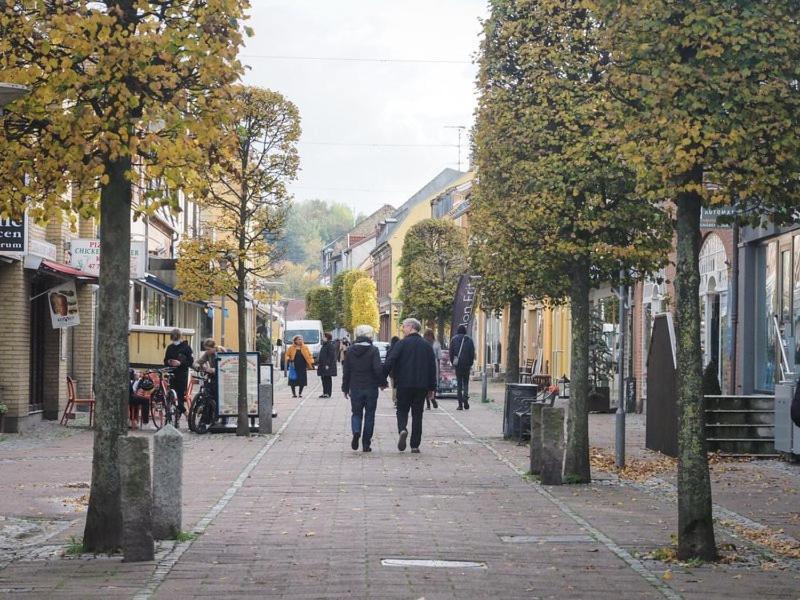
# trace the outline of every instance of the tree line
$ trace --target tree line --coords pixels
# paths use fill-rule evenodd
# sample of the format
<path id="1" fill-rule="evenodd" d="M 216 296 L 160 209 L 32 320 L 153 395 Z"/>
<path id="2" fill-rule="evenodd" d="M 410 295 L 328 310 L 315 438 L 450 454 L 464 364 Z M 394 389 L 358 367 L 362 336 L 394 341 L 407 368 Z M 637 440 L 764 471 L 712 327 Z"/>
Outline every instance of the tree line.
<path id="1" fill-rule="evenodd" d="M 589 390 L 590 290 L 602 283 L 617 284 L 639 280 L 663 267 L 674 242 L 677 250 L 675 287 L 679 424 L 678 492 L 678 557 L 716 559 L 704 425 L 699 293 L 700 212 L 703 206 L 732 206 L 742 224 L 789 223 L 798 204 L 800 172 L 799 90 L 800 28 L 794 2 L 727 2 L 698 0 L 676 3 L 669 0 L 491 0 L 479 60 L 479 99 L 472 145 L 479 179 L 472 196 L 470 254 L 474 270 L 482 276 L 482 299 L 489 306 L 512 305 L 510 329 L 518 330 L 522 298 L 569 305 L 572 316 L 571 397 L 568 412 L 568 444 L 564 475 L 576 481 L 589 481 L 587 397 Z"/>

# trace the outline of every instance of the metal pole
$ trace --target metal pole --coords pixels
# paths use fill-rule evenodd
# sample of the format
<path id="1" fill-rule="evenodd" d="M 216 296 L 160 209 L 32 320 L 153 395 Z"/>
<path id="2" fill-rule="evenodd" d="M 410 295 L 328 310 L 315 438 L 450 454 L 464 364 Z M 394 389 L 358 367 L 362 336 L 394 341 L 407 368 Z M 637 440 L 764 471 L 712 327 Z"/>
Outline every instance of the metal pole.
<path id="1" fill-rule="evenodd" d="M 627 290 L 624 282 L 625 272 L 621 270 L 620 275 L 619 300 L 618 373 L 618 406 L 616 412 L 616 441 L 615 445 L 616 455 L 616 464 L 617 468 L 623 468 L 625 465 L 625 423 L 626 416 L 625 409 L 625 386 L 624 369 L 626 312 Z"/>
<path id="2" fill-rule="evenodd" d="M 483 349 L 482 347 L 483 359 L 482 390 L 482 395 L 481 399 L 482 403 L 489 403 L 488 392 L 488 358 L 487 354 L 488 338 L 488 311 L 484 310 L 483 338 Z"/>
<path id="3" fill-rule="evenodd" d="M 738 222 L 734 222 L 732 232 L 732 238 L 731 276 L 728 288 L 728 295 L 730 310 L 730 337 L 729 341 L 730 367 L 730 386 L 729 393 L 736 396 L 737 390 L 736 382 L 737 364 L 737 337 L 739 304 L 738 300 L 739 286 L 739 238 L 740 234 Z"/>

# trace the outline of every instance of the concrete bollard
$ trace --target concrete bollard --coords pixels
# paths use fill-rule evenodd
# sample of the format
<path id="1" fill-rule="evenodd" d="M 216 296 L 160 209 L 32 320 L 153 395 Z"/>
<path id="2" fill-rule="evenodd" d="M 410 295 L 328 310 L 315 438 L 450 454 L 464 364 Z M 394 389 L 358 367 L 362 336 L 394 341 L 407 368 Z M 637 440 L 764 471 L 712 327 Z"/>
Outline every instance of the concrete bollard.
<path id="1" fill-rule="evenodd" d="M 174 539 L 181 530 L 182 522 L 182 505 L 183 435 L 169 423 L 154 436 L 153 481 L 153 534 L 156 540 Z"/>
<path id="2" fill-rule="evenodd" d="M 565 412 L 563 407 L 543 407 L 542 412 L 542 429 L 541 440 L 542 446 L 541 461 L 541 484 L 546 485 L 562 485 L 563 464 L 565 453 L 565 441 L 564 430 Z"/>
<path id="3" fill-rule="evenodd" d="M 152 502 L 150 466 L 149 440 L 145 437 L 123 437 L 119 443 L 119 468 L 121 488 L 122 528 L 122 539 L 123 561 L 128 562 L 152 561 L 154 557 L 154 541 L 152 533 Z"/>
<path id="4" fill-rule="evenodd" d="M 530 473 L 534 475 L 540 475 L 542 468 L 542 409 L 545 407 L 541 404 L 535 403 L 531 405 L 531 427 L 530 450 Z"/>
<path id="5" fill-rule="evenodd" d="M 272 385 L 266 384 L 259 385 L 258 405 L 259 419 L 259 434 L 273 434 L 272 420 L 273 408 L 273 390 Z"/>

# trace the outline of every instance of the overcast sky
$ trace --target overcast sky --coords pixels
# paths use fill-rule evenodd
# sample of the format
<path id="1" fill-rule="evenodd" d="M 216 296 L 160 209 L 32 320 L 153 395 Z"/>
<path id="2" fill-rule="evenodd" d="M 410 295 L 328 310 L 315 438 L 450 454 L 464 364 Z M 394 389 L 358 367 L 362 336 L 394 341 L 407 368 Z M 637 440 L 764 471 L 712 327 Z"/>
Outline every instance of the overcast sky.
<path id="1" fill-rule="evenodd" d="M 298 200 L 313 198 L 341 201 L 353 205 L 357 212 L 369 213 L 387 202 L 397 207 L 445 167 L 458 167 L 458 131 L 445 126 L 471 126 L 476 99 L 474 56 L 479 47 L 480 19 L 486 15 L 486 0 L 252 0 L 252 17 L 249 22 L 256 32 L 242 52 L 243 62 L 251 67 L 245 78 L 246 83 L 278 90 L 298 105 L 302 119 L 301 172 L 292 190 Z M 467 168 L 468 132 L 462 136 L 462 169 Z M 435 62 L 370 62 L 362 59 L 388 59 Z M 361 59 L 357 61 L 315 60 L 319 58 Z"/>

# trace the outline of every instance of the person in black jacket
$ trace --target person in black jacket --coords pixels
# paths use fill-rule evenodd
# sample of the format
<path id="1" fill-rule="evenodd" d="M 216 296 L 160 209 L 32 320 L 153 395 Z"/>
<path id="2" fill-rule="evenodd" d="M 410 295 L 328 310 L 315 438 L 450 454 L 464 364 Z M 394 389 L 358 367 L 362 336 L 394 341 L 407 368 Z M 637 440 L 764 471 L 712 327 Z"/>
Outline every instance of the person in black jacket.
<path id="1" fill-rule="evenodd" d="M 457 382 L 458 407 L 457 410 L 469 410 L 468 394 L 469 378 L 475 358 L 475 349 L 473 341 L 466 333 L 466 326 L 460 325 L 457 330 L 457 334 L 452 338 L 449 349 L 449 358 L 455 369 Z"/>
<path id="2" fill-rule="evenodd" d="M 330 398 L 332 394 L 332 377 L 337 376 L 337 360 L 335 346 L 330 333 L 325 333 L 323 342 L 318 356 L 317 373 L 322 381 L 323 392 L 320 398 Z"/>
<path id="3" fill-rule="evenodd" d="M 352 413 L 351 423 L 353 436 L 351 444 L 352 450 L 358 450 L 359 438 L 362 438 L 362 448 L 364 452 L 371 452 L 371 441 L 373 434 L 379 387 L 386 387 L 386 379 L 382 369 L 379 350 L 371 343 L 375 332 L 370 325 L 361 325 L 356 327 L 354 333 L 356 340 L 344 357 L 342 389 L 346 397 L 350 397 Z"/>
<path id="4" fill-rule="evenodd" d="M 171 384 L 172 389 L 176 392 L 178 403 L 178 413 L 175 418 L 175 425 L 177 426 L 180 415 L 186 412 L 185 405 L 185 397 L 188 384 L 189 368 L 193 363 L 193 352 L 191 346 L 182 338 L 180 330 L 176 328 L 171 331 L 170 336 L 171 342 L 167 347 L 165 352 L 164 361 L 165 365 L 173 368 L 173 374 Z"/>
<path id="5" fill-rule="evenodd" d="M 437 386 L 436 377 L 435 358 L 432 346 L 420 336 L 421 324 L 418 320 L 410 318 L 403 321 L 402 328 L 405 337 L 397 343 L 387 355 L 383 370 L 384 377 L 392 373 L 394 383 L 397 387 L 397 421 L 399 434 L 398 449 L 404 452 L 408 435 L 407 426 L 409 409 L 412 417 L 412 428 L 410 444 L 412 453 L 419 453 L 422 433 L 422 419 L 426 398 L 434 394 Z"/>

